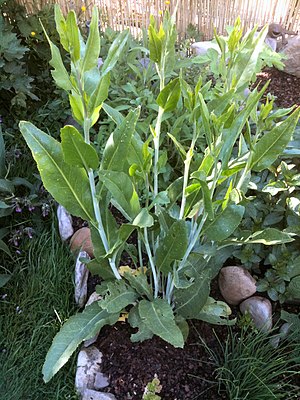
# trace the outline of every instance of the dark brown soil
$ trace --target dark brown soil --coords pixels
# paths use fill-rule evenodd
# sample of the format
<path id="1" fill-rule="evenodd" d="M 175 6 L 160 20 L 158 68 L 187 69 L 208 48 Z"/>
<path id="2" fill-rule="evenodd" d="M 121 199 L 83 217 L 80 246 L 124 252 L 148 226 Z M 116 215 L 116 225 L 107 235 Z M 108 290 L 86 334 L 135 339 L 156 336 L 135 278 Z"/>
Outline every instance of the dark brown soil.
<path id="1" fill-rule="evenodd" d="M 211 326 L 200 321 L 193 321 L 190 326 L 190 334 L 184 349 L 176 349 L 157 337 L 140 343 L 134 343 L 130 342 L 130 335 L 135 332 L 127 323 L 119 322 L 114 327 L 104 327 L 98 339 L 97 345 L 103 354 L 102 372 L 109 376 L 110 386 L 103 390 L 115 395 L 118 400 L 141 400 L 146 385 L 157 375 L 162 385 L 162 391 L 160 395 L 163 400 L 192 400 L 196 399 L 215 400 L 220 400 L 228 398 L 223 392 L 219 390 L 216 377 L 216 365 L 201 343 L 201 338 L 215 352 L 220 352 L 220 345 L 214 333 L 214 329 L 223 346 L 227 340 L 228 328 L 223 326 Z M 295 104 L 300 105 L 300 79 L 271 68 L 266 68 L 258 77 L 256 84 L 260 81 L 260 86 L 271 78 L 271 82 L 267 91 L 277 97 L 276 102 L 277 107 L 289 107 Z M 220 298 L 217 288 L 213 284 L 213 297 Z"/>
<path id="2" fill-rule="evenodd" d="M 269 80 L 271 80 L 266 92 L 276 96 L 275 102 L 278 107 L 283 108 L 287 108 L 296 105 L 300 106 L 300 79 L 292 75 L 285 73 L 274 68 L 265 68 L 262 72 L 257 75 L 257 81 L 255 85 L 260 82 L 259 86 L 260 88 Z"/>
<path id="3" fill-rule="evenodd" d="M 102 371 L 110 378 L 110 386 L 106 391 L 114 394 L 118 400 L 130 399 L 135 400 L 141 400 L 146 385 L 157 375 L 162 387 L 161 398 L 165 400 L 220 399 L 226 399 L 223 393 L 218 394 L 218 387 L 216 381 L 216 365 L 201 343 L 200 335 L 210 348 L 217 349 L 218 345 L 212 326 L 199 321 L 194 321 L 194 325 L 190 326 L 190 334 L 184 349 L 177 349 L 157 337 L 140 343 L 131 343 L 130 334 L 134 332 L 127 323 L 118 323 L 113 327 L 107 327 L 102 331 L 97 343 L 104 356 Z M 218 335 L 222 334 L 221 340 L 227 340 L 227 327 L 218 328 Z"/>

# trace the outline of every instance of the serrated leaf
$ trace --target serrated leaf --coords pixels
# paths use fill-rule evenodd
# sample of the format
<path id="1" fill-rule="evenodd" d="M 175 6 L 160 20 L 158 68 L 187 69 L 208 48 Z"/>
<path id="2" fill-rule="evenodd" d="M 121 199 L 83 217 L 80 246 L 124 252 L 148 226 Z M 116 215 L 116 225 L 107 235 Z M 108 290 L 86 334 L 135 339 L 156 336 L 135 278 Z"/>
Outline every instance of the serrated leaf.
<path id="1" fill-rule="evenodd" d="M 186 251 L 188 244 L 188 237 L 187 226 L 185 221 L 182 220 L 174 222 L 166 234 L 160 241 L 159 247 L 156 252 L 156 264 L 160 271 L 167 273 L 172 271 L 171 263 L 175 260 L 180 260 L 184 255 Z"/>
<path id="2" fill-rule="evenodd" d="M 142 273 L 140 274 L 133 274 L 129 272 L 125 272 L 124 275 L 125 278 L 128 282 L 131 287 L 134 288 L 137 293 L 142 296 L 147 296 L 150 301 L 153 300 L 152 288 L 151 287 L 149 283 L 146 275 Z"/>
<path id="3" fill-rule="evenodd" d="M 287 119 L 282 122 L 278 124 L 270 131 L 265 134 L 254 146 L 251 164 L 251 168 L 255 171 L 261 171 L 268 168 L 278 157 L 282 153 L 284 149 L 290 141 L 297 123 L 299 119 L 300 112 L 300 108 L 297 108 Z"/>
<path id="4" fill-rule="evenodd" d="M 135 127 L 140 113 L 140 107 L 135 110 L 131 110 L 129 113 L 111 134 L 106 144 L 103 154 L 101 165 L 101 169 L 105 170 L 118 171 L 123 171 L 126 158 L 130 148 L 131 141 L 135 131 Z"/>
<path id="5" fill-rule="evenodd" d="M 118 313 L 124 309 L 127 306 L 134 303 L 138 296 L 136 291 L 129 286 L 122 280 L 118 280 L 113 282 L 107 282 L 105 292 L 105 296 L 103 300 L 101 300 L 101 307 L 109 313 Z M 103 292 L 99 292 L 97 289 L 97 293 L 103 294 Z"/>
<path id="6" fill-rule="evenodd" d="M 94 220 L 94 215 L 93 206 L 88 177 L 84 169 L 68 165 L 64 162 L 61 144 L 29 122 L 21 121 L 19 125 L 20 130 L 30 149 L 37 164 L 45 188 L 50 192 L 57 202 L 64 206 L 71 214 L 90 221 Z"/>
<path id="7" fill-rule="evenodd" d="M 90 144 L 86 144 L 82 136 L 74 126 L 66 126 L 61 129 L 61 143 L 65 162 L 70 165 L 86 168 L 87 172 L 89 168 L 96 170 L 99 164 L 99 159 L 96 151 Z"/>
<path id="8" fill-rule="evenodd" d="M 128 315 L 128 323 L 134 328 L 138 328 L 138 332 L 132 334 L 130 338 L 132 342 L 141 342 L 145 340 L 150 339 L 153 337 L 153 333 L 146 325 L 142 320 L 139 314 L 138 308 L 138 304 L 132 308 L 131 309 Z"/>
<path id="9" fill-rule="evenodd" d="M 112 325 L 118 320 L 119 314 L 110 314 L 99 306 L 97 302 L 95 302 L 85 308 L 83 312 L 70 317 L 64 324 L 61 329 L 54 338 L 51 346 L 47 354 L 43 369 L 44 382 L 48 382 L 68 360 L 81 342 L 91 338 L 97 333 L 98 333 L 103 326 L 108 324 Z"/>
<path id="10" fill-rule="evenodd" d="M 164 340 L 171 344 L 175 347 L 183 348 L 184 344 L 184 340 L 181 331 L 175 322 L 174 315 L 171 307 L 166 300 L 157 298 L 151 302 L 146 300 L 141 300 L 139 303 L 139 308 L 138 308 L 140 317 L 147 327 L 150 330 L 156 335 L 160 337 Z"/>
<path id="11" fill-rule="evenodd" d="M 210 222 L 205 223 L 203 230 L 208 240 L 221 241 L 225 239 L 230 236 L 239 225 L 243 217 L 245 209 L 242 205 L 230 205 L 224 209 L 221 213 L 216 215 L 213 221 L 208 221 Z"/>

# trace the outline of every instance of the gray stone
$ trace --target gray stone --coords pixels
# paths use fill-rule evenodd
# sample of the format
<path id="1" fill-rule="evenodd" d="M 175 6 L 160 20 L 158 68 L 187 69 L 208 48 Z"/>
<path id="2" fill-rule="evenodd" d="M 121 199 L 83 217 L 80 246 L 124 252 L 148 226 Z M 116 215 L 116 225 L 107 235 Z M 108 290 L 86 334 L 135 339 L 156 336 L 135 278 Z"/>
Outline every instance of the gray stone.
<path id="1" fill-rule="evenodd" d="M 288 73 L 297 77 L 300 78 L 300 36 L 298 35 L 289 39 L 287 44 L 285 45 L 281 51 L 287 58 L 287 59 L 283 61 L 285 65 L 284 72 Z"/>
<path id="2" fill-rule="evenodd" d="M 87 295 L 87 283 L 89 272 L 85 264 L 79 259 L 83 258 L 87 258 L 90 259 L 89 255 L 84 251 L 80 251 L 77 257 L 75 267 L 75 300 L 77 304 L 81 307 L 83 307 L 85 303 Z"/>
<path id="3" fill-rule="evenodd" d="M 116 398 L 113 394 L 107 393 L 102 393 L 94 390 L 88 389 L 87 389 L 83 392 L 82 399 L 83 400 L 116 400 Z"/>
<path id="4" fill-rule="evenodd" d="M 70 238 L 73 234 L 74 232 L 72 224 L 72 218 L 71 216 L 63 206 L 59 205 L 58 204 L 57 213 L 57 214 L 59 229 L 60 236 L 63 241 L 65 241 Z"/>
<path id="5" fill-rule="evenodd" d="M 95 377 L 94 386 L 95 389 L 98 390 L 102 389 L 108 386 L 109 386 L 109 381 L 107 377 L 102 373 L 97 373 Z"/>
<path id="6" fill-rule="evenodd" d="M 255 326 L 264 332 L 268 332 L 272 327 L 272 307 L 271 303 L 268 299 L 258 296 L 254 296 L 243 301 L 240 305 L 240 309 L 243 314 L 248 312 L 252 319 Z"/>
<path id="7" fill-rule="evenodd" d="M 97 374 L 101 373 L 101 369 L 102 353 L 94 346 L 87 348 L 82 348 L 78 355 L 77 363 L 77 367 L 75 379 L 75 386 L 78 393 L 82 394 L 86 389 L 90 389 L 95 390 L 95 382 Z"/>
<path id="8" fill-rule="evenodd" d="M 246 269 L 240 266 L 228 266 L 221 269 L 218 280 L 221 293 L 224 298 L 229 304 L 236 305 L 256 292 L 256 281 Z"/>
<path id="9" fill-rule="evenodd" d="M 273 346 L 271 347 L 277 348 L 279 344 L 280 340 L 284 339 L 287 336 L 291 326 L 291 324 L 287 323 L 284 323 L 281 327 L 280 326 L 279 333 L 270 338 L 270 344 Z"/>
<path id="10" fill-rule="evenodd" d="M 203 41 L 201 42 L 196 42 L 191 45 L 191 47 L 196 55 L 205 55 L 209 49 L 213 49 L 217 51 L 220 55 L 221 52 L 219 47 L 217 43 L 214 43 L 210 41 Z"/>

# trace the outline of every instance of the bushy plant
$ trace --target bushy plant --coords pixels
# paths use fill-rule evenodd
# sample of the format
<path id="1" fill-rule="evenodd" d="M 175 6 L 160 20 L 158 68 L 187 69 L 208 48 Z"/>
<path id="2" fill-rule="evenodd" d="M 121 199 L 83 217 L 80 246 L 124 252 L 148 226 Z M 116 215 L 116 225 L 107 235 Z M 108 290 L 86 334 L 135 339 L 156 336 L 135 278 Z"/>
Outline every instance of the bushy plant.
<path id="1" fill-rule="evenodd" d="M 44 378 L 47 382 L 66 361 L 81 341 L 90 338 L 106 324 L 115 324 L 124 308 L 129 312 L 128 323 L 139 330 L 131 336 L 132 341 L 141 341 L 157 335 L 176 347 L 183 347 L 188 331 L 187 319 L 199 319 L 218 324 L 231 324 L 227 317 L 230 313 L 229 306 L 210 297 L 210 283 L 232 251 L 233 245 L 255 243 L 291 242 L 291 236 L 272 227 L 255 232 L 242 232 L 238 237 L 233 235 L 242 220 L 246 204 L 251 200 L 245 197 L 252 171 L 260 172 L 270 167 L 289 142 L 299 117 L 300 110 L 295 110 L 282 122 L 279 117 L 289 113 L 271 114 L 272 107 L 265 107 L 258 118 L 257 111 L 266 87 L 259 91 L 255 88 L 245 100 L 241 95 L 261 65 L 260 56 L 264 49 L 265 28 L 255 37 L 255 29 L 242 38 L 241 28 L 238 21 L 226 40 L 216 36 L 221 52 L 219 63 L 222 79 L 214 88 L 211 81 L 203 84 L 201 76 L 194 88 L 180 75 L 174 77 L 174 69 L 177 61 L 175 49 L 176 35 L 174 20 L 166 11 L 162 24 L 158 26 L 152 17 L 149 28 L 149 57 L 154 64 L 158 78 L 159 92 L 156 98 L 155 116 L 143 136 L 138 136 L 140 107 L 131 110 L 125 117 L 116 109 L 103 105 L 108 95 L 110 76 L 127 42 L 128 32 L 124 31 L 115 38 L 100 69 L 99 67 L 100 37 L 98 27 L 98 11 L 94 9 L 88 39 L 85 43 L 76 24 L 75 12 L 70 12 L 65 20 L 60 9 L 55 7 L 55 18 L 61 44 L 70 55 L 71 71 L 67 71 L 58 48 L 50 39 L 52 74 L 57 85 L 68 93 L 73 116 L 82 128 L 67 126 L 61 129 L 61 143 L 28 122 L 21 121 L 20 129 L 37 163 L 44 185 L 58 202 L 72 214 L 89 221 L 94 249 L 95 259 L 87 264 L 90 271 L 101 276 L 103 280 L 96 290 L 103 298 L 68 320 L 54 339 L 44 365 Z M 102 107 L 117 125 L 106 141 L 100 158 L 91 140 L 90 129 L 96 124 Z M 180 162 L 177 172 L 167 171 L 168 159 L 166 144 L 177 149 Z M 183 113 L 177 122 L 178 131 L 165 131 L 166 122 L 179 107 Z M 189 139 L 182 145 L 180 134 L 181 123 L 186 120 L 192 125 Z M 124 250 L 132 257 L 132 265 L 119 269 L 119 261 Z M 266 129 L 259 121 L 270 118 L 270 128 Z M 117 209 L 122 215 L 123 221 L 115 219 L 113 209 Z M 135 246 L 127 242 L 134 232 L 137 239 Z M 250 129 L 250 122 L 256 125 L 254 132 Z M 215 53 L 215 69 L 219 57 Z"/>

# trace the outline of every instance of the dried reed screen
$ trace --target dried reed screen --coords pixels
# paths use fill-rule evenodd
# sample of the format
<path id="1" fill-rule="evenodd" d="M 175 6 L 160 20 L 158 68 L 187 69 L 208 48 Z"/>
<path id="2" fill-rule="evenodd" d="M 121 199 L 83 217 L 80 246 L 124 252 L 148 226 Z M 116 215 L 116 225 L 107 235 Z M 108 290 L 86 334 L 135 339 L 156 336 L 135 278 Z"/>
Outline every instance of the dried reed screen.
<path id="1" fill-rule="evenodd" d="M 288 30 L 296 31 L 300 30 L 300 0 L 179 0 L 179 5 L 177 15 L 177 29 L 180 37 L 184 37 L 188 26 L 192 24 L 197 30 L 203 34 L 204 39 L 211 39 L 213 35 L 213 27 L 216 27 L 218 33 L 223 34 L 227 25 L 233 25 L 235 20 L 239 15 L 245 30 L 251 28 L 256 24 L 261 26 L 269 22 L 275 22 L 280 23 L 285 26 Z M 60 4 L 65 13 L 70 9 L 74 9 L 78 15 L 81 14 L 81 18 L 90 19 L 93 5 L 98 5 L 101 15 L 102 29 L 108 26 L 116 30 L 122 30 L 128 27 L 134 36 L 140 35 L 142 27 L 148 26 L 150 14 L 160 18 L 165 9 L 169 9 L 172 13 L 176 1 L 154 0 L 75 0 L 71 1 L 63 0 L 18 0 L 19 3 L 24 5 L 29 13 L 35 12 L 44 6 L 54 3 L 60 3 Z M 85 12 L 80 8 L 84 6 Z"/>

